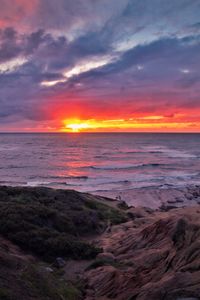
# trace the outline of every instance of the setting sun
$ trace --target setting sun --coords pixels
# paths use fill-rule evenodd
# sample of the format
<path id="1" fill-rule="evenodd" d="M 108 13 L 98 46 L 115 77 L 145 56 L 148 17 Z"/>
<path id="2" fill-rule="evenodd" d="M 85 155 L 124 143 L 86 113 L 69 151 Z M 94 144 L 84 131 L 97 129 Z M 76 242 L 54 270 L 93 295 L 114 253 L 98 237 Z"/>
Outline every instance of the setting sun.
<path id="1" fill-rule="evenodd" d="M 65 128 L 63 128 L 70 132 L 81 132 L 79 131 L 84 130 L 90 128 L 89 124 L 85 123 L 81 122 L 83 121 L 78 120 L 74 120 L 70 121 L 69 119 L 69 121 L 65 120 L 64 123 L 65 124 Z"/>
<path id="2" fill-rule="evenodd" d="M 80 123 L 82 124 L 70 124 L 65 127 L 69 129 L 70 129 L 74 132 L 78 132 L 82 129 L 84 129 L 88 128 L 87 124 L 86 124 Z"/>

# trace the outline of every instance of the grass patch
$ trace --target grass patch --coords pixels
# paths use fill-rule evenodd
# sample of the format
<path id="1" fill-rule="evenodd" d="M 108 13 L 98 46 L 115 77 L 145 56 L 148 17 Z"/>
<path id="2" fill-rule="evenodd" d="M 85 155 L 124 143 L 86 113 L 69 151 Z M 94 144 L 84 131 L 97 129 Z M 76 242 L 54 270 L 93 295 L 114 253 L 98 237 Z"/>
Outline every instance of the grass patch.
<path id="1" fill-rule="evenodd" d="M 127 221 L 128 219 L 126 215 L 121 211 L 115 208 L 110 207 L 103 203 L 96 201 L 90 200 L 88 199 L 85 203 L 86 206 L 91 209 L 98 211 L 98 215 L 101 220 L 108 220 L 112 223 L 110 224 L 116 225 Z"/>

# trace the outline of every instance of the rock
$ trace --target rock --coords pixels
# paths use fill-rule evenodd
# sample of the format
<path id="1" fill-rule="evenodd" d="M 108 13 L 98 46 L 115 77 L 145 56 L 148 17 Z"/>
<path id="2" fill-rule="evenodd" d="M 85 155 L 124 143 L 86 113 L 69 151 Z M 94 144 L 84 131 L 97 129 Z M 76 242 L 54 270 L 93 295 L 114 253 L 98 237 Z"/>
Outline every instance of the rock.
<path id="1" fill-rule="evenodd" d="M 40 268 L 43 273 L 53 273 L 53 269 L 49 267 L 42 267 Z"/>
<path id="2" fill-rule="evenodd" d="M 130 211 L 128 213 L 127 211 L 127 216 L 131 219 L 133 220 L 142 218 L 145 216 L 143 214 L 139 213 L 135 212 L 137 213 Z"/>
<path id="3" fill-rule="evenodd" d="M 178 298 L 175 300 L 198 300 L 198 298 L 190 298 L 186 297 L 188 298 Z"/>
<path id="4" fill-rule="evenodd" d="M 166 201 L 170 204 L 174 204 L 178 201 L 175 199 L 171 199 Z"/>
<path id="5" fill-rule="evenodd" d="M 133 220 L 139 216 L 135 216 L 137 215 L 133 212 L 129 211 L 128 213 L 127 211 L 127 216 L 131 219 Z"/>
<path id="6" fill-rule="evenodd" d="M 171 210 L 177 208 L 176 206 L 172 205 L 170 205 L 162 204 L 159 209 L 164 212 L 170 211 Z"/>
<path id="7" fill-rule="evenodd" d="M 125 201 L 119 201 L 119 203 L 117 205 L 118 208 L 125 210 L 127 210 L 129 207 Z"/>
<path id="8" fill-rule="evenodd" d="M 53 272 L 53 269 L 49 267 L 46 267 L 45 270 L 46 272 L 51 273 Z"/>
<path id="9" fill-rule="evenodd" d="M 115 259 L 114 255 L 111 253 L 107 252 L 103 252 L 103 253 L 98 254 L 97 259 L 100 259 L 108 261 L 114 261 Z"/>
<path id="10" fill-rule="evenodd" d="M 60 257 L 57 257 L 54 263 L 54 266 L 58 268 L 63 268 L 64 267 L 66 263 L 64 259 Z"/>
<path id="11" fill-rule="evenodd" d="M 186 229 L 187 223 L 184 219 L 179 219 L 174 230 L 173 234 L 172 239 L 175 245 L 176 244 L 180 242 L 183 242 L 185 238 Z"/>
<path id="12" fill-rule="evenodd" d="M 101 265 L 87 272 L 86 281 L 88 289 L 86 292 L 86 299 L 95 300 L 109 299 L 122 300 L 159 300 L 163 299 L 168 300 L 194 300 L 199 299 L 200 291 L 200 222 L 198 206 L 190 208 L 178 208 L 164 212 L 158 211 L 143 217 L 143 221 L 137 229 L 133 223 L 139 221 L 136 219 L 125 224 L 116 226 L 114 230 L 106 235 L 102 240 L 102 244 L 108 252 L 100 254 L 110 257 L 116 258 L 117 264 Z M 112 251 L 111 256 L 109 251 Z"/>
<path id="13" fill-rule="evenodd" d="M 179 203 L 183 203 L 184 201 L 184 200 L 180 198 L 176 198 L 176 202 Z"/>
<path id="14" fill-rule="evenodd" d="M 144 207 L 144 210 L 149 214 L 151 214 L 155 211 L 153 209 L 148 207 Z"/>

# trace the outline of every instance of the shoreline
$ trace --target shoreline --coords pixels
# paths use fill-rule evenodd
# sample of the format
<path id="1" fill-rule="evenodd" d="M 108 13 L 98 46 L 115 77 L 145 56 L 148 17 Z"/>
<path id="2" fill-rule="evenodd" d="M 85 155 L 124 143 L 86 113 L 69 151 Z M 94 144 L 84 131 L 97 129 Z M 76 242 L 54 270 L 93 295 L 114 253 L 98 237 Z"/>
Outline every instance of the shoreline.
<path id="1" fill-rule="evenodd" d="M 78 190 L 67 188 L 58 188 L 49 186 L 41 185 L 36 186 L 22 185 L 2 185 L 1 183 L 0 188 L 4 187 L 11 188 L 19 188 L 35 189 L 46 188 L 52 190 L 74 191 L 82 194 L 91 195 L 98 198 L 104 198 L 105 202 L 111 203 L 115 203 L 115 201 L 124 202 L 129 206 L 138 207 L 147 207 L 156 210 L 161 208 L 165 206 L 184 207 L 191 206 L 200 205 L 200 185 L 194 185 L 190 184 L 186 186 L 182 187 L 147 187 L 127 189 L 122 190 L 110 191 L 89 192 L 85 191 L 83 192 Z"/>
<path id="2" fill-rule="evenodd" d="M 151 187 L 147 187 L 131 189 L 126 189 L 122 191 L 117 191 L 115 192 L 107 191 L 96 193 L 90 193 L 96 196 L 99 196 L 111 198 L 114 200 L 120 199 L 121 201 L 125 201 L 129 206 L 133 206 L 148 207 L 154 209 L 158 209 L 164 205 L 172 205 L 177 207 L 190 206 L 200 204 L 200 185 L 189 185 L 184 187 L 169 187 L 165 188 Z"/>

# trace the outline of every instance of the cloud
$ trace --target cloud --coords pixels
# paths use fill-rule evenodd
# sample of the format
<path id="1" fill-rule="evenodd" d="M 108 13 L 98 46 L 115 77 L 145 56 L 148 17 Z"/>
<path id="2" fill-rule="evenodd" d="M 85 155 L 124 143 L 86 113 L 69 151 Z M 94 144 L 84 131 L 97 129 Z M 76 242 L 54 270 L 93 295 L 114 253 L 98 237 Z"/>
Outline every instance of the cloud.
<path id="1" fill-rule="evenodd" d="M 10 114 L 22 114 L 24 117 L 34 119 L 40 119 L 43 113 L 45 119 L 47 115 L 43 108 L 44 105 L 52 105 L 52 99 L 61 98 L 60 102 L 65 106 L 78 99 L 79 105 L 88 103 L 97 113 L 101 114 L 101 110 L 106 111 L 102 108 L 107 106 L 109 111 L 115 98 L 115 106 L 118 108 L 124 103 L 129 106 L 129 113 L 140 112 L 145 110 L 154 112 L 162 108 L 166 109 L 169 105 L 174 108 L 179 106 L 179 102 L 189 96 L 185 92 L 185 88 L 190 89 L 199 80 L 198 73 L 199 64 L 193 62 L 198 60 L 200 43 L 192 37 L 186 39 L 170 38 L 165 38 L 146 44 L 135 47 L 119 55 L 115 62 L 109 63 L 101 67 L 75 75 L 65 83 L 59 85 L 54 87 L 42 88 L 40 84 L 43 81 L 56 81 L 63 80 L 63 68 L 75 65 L 85 57 L 91 57 L 94 55 L 101 55 L 109 52 L 107 47 L 99 49 L 98 45 L 91 50 L 85 41 L 88 40 L 88 36 L 77 40 L 70 43 L 63 37 L 54 38 L 41 30 L 23 38 L 23 48 L 21 43 L 21 54 L 31 53 L 32 56 L 29 61 L 22 65 L 14 72 L 7 74 L 2 74 L 0 78 L 0 85 L 4 86 L 0 94 L 6 96 L 9 102 L 14 102 L 12 99 L 13 93 L 18 96 L 15 98 L 16 106 L 19 106 L 18 111 L 10 109 Z M 180 78 L 180 69 L 184 67 L 187 60 L 187 66 L 198 74 L 192 77 Z M 38 105 L 37 113 L 30 113 L 34 105 Z M 7 105 L 1 106 L 5 108 L 7 116 L 9 111 Z M 14 45 L 18 36 L 15 32 Z M 66 53 L 70 58 L 69 62 L 65 57 Z M 195 90 L 188 94 L 194 96 Z M 170 96 L 175 103 L 170 103 Z M 138 65 L 144 66 L 138 69 Z"/>
<path id="2" fill-rule="evenodd" d="M 122 0 L 99 1 L 95 0 L 64 0 L 22 1 L 2 1 L 2 8 L 0 14 L 0 114 L 0 124 L 8 120 L 25 119 L 38 122 L 59 118 L 59 114 L 68 116 L 76 114 L 80 114 L 83 118 L 97 116 L 97 117 L 121 115 L 130 116 L 134 114 L 155 113 L 162 112 L 167 115 L 174 115 L 177 111 L 191 108 L 190 102 L 199 107 L 200 103 L 199 94 L 200 90 L 200 37 L 198 32 L 199 24 L 198 16 L 200 1 L 166 1 L 154 0 L 150 1 Z M 44 86 L 41 82 L 54 83 Z"/>
<path id="3" fill-rule="evenodd" d="M 39 30 L 36 32 L 34 32 L 29 35 L 20 34 L 17 32 L 11 27 L 7 27 L 7 28 L 0 30 L 0 62 L 5 62 L 17 57 L 21 55 L 22 56 L 26 56 L 31 54 L 43 43 L 45 38 L 43 30 Z"/>
<path id="4" fill-rule="evenodd" d="M 39 0 L 33 0 L 29 1 L 25 0 L 1 0 L 0 21 L 0 28 L 10 27 L 11 26 L 20 27 L 24 30 L 27 26 L 26 23 L 34 13 L 35 10 L 39 2 Z"/>

